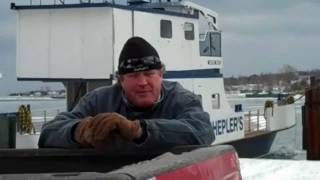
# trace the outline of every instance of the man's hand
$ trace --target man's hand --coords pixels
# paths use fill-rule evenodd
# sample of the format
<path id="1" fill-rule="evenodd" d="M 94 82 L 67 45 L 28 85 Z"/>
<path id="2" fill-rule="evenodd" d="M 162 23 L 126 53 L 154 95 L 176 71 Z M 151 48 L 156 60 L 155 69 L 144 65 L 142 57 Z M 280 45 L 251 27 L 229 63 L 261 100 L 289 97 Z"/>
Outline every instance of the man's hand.
<path id="1" fill-rule="evenodd" d="M 140 126 L 140 121 L 138 120 L 131 121 L 126 118 L 123 116 L 117 113 L 112 113 L 115 118 L 121 119 L 120 122 L 117 127 L 119 131 L 121 136 L 125 139 L 129 141 L 133 141 L 131 140 L 136 139 L 140 138 L 143 132 L 142 131 L 141 124 Z"/>
<path id="2" fill-rule="evenodd" d="M 74 139 L 83 147 L 90 147 L 91 145 L 91 141 L 92 133 L 91 131 L 92 121 L 93 123 L 92 119 L 94 119 L 90 116 L 83 119 L 77 124 L 74 135 Z"/>
<path id="3" fill-rule="evenodd" d="M 119 132 L 121 136 L 125 139 L 130 141 L 134 139 L 139 138 L 142 134 L 142 129 L 138 120 L 132 121 L 129 120 L 125 117 L 117 113 L 101 113 L 94 117 L 93 122 L 92 128 L 93 136 L 93 141 L 103 141 L 107 140 L 111 133 L 115 132 Z"/>
<path id="4" fill-rule="evenodd" d="M 117 113 L 101 113 L 93 117 L 87 117 L 80 121 L 77 126 L 75 132 L 75 140 L 83 147 L 88 147 L 92 146 L 98 149 L 103 149 L 106 142 L 114 135 L 120 134 L 122 138 L 128 141 L 132 141 L 133 139 L 137 139 L 141 137 L 143 132 L 139 120 L 130 121 L 125 117 Z"/>
<path id="5" fill-rule="evenodd" d="M 100 113 L 93 118 L 92 131 L 92 140 L 93 142 L 106 141 L 109 137 L 111 133 L 112 132 L 114 131 L 119 123 L 120 119 L 116 119 L 111 117 L 111 114 L 113 113 Z"/>

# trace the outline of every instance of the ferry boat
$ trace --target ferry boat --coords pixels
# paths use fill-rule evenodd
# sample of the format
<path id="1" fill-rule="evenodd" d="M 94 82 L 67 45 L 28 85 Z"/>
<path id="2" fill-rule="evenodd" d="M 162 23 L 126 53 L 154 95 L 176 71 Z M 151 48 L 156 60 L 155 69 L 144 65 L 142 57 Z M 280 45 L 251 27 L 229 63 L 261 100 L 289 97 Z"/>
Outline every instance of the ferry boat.
<path id="1" fill-rule="evenodd" d="M 220 20 L 218 14 L 212 10 L 188 1 L 161 1 L 153 2 L 145 0 L 128 0 L 126 4 L 111 2 L 103 0 L 98 2 L 81 0 L 79 2 L 64 0 L 43 4 L 37 0 L 37 4 L 11 4 L 11 9 L 17 13 L 17 80 L 62 82 L 65 86 L 67 91 L 67 107 L 70 111 L 80 97 L 90 90 L 103 85 L 110 85 L 116 82 L 116 73 L 119 54 L 124 44 L 130 37 L 139 36 L 145 39 L 156 48 L 166 67 L 165 79 L 180 82 L 183 86 L 201 97 L 204 110 L 210 114 L 212 128 L 216 137 L 212 145 L 229 144 L 234 146 L 240 157 L 258 157 L 268 153 L 277 132 L 293 127 L 296 123 L 294 104 L 272 102 L 266 103 L 264 112 L 249 113 L 243 112 L 241 104 L 231 107 L 226 97 L 221 69 L 223 68 L 223 60 L 221 48 L 221 36 Z"/>

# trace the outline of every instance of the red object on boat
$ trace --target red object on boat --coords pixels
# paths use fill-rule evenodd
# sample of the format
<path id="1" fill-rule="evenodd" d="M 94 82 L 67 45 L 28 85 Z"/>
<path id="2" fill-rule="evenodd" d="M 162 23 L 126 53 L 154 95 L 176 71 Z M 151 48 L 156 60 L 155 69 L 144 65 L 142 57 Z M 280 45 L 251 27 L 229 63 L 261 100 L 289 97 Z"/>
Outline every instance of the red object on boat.
<path id="1" fill-rule="evenodd" d="M 192 164 L 188 166 L 169 172 L 164 173 L 159 175 L 154 178 L 157 180 L 220 180 L 224 179 L 233 180 L 241 180 L 240 168 L 238 160 L 237 152 L 228 152 L 218 155 L 206 160 Z"/>

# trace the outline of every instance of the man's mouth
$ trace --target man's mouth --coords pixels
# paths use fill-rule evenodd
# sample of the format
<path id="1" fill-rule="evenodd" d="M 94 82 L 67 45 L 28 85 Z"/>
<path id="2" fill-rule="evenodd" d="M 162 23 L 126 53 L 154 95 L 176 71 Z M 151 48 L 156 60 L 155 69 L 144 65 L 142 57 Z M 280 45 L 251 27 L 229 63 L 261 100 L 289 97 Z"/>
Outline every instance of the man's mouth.
<path id="1" fill-rule="evenodd" d="M 135 93 L 139 95 L 144 95 L 152 92 L 150 91 L 139 91 Z"/>

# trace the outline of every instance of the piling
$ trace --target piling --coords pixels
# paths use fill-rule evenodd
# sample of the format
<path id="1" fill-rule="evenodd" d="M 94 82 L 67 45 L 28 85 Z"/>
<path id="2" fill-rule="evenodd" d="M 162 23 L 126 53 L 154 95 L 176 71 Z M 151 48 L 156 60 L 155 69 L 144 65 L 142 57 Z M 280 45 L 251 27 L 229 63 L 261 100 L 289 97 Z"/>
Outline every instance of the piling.
<path id="1" fill-rule="evenodd" d="M 0 113 L 0 149 L 3 148 L 15 148 L 16 146 L 16 124 L 18 116 L 18 113 Z"/>
<path id="2" fill-rule="evenodd" d="M 305 124 L 307 132 L 305 133 L 307 137 L 307 145 L 305 146 L 307 150 L 307 159 L 310 160 L 320 160 L 320 87 L 313 87 L 305 91 L 305 108 L 304 112 L 305 116 Z"/>
<path id="3" fill-rule="evenodd" d="M 67 111 L 71 111 L 83 96 L 87 93 L 91 91 L 96 88 L 103 86 L 107 86 L 112 85 L 112 78 L 114 77 L 110 77 L 110 79 L 106 80 L 93 80 L 89 82 L 85 81 L 76 81 L 78 80 L 71 81 L 67 81 L 63 83 L 66 89 L 67 93 Z"/>
<path id="4" fill-rule="evenodd" d="M 303 136 L 302 142 L 302 146 L 303 150 L 307 150 L 308 148 L 308 140 L 307 135 L 308 131 L 307 126 L 308 128 L 307 124 L 305 112 L 305 106 L 304 104 L 301 108 L 302 116 L 302 138 Z"/>

